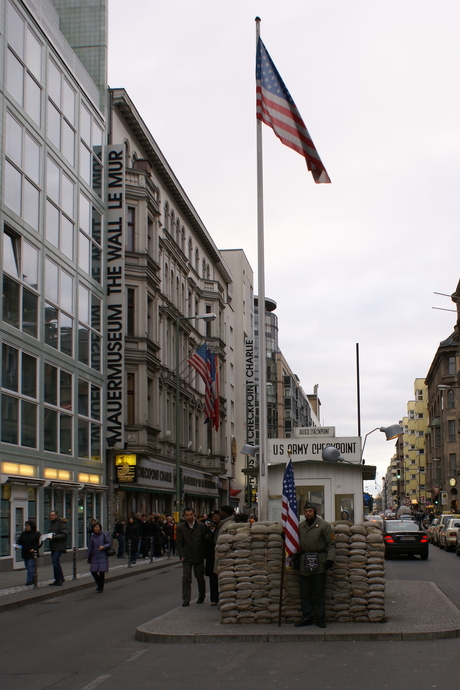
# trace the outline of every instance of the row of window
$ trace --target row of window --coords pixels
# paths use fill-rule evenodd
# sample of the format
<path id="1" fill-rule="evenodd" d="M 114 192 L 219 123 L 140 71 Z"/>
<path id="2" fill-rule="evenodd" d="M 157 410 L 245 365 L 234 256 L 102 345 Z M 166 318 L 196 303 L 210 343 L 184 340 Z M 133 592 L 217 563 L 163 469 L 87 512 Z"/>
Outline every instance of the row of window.
<path id="1" fill-rule="evenodd" d="M 24 127 L 19 124 L 8 112 L 6 118 L 5 200 L 6 205 L 14 212 L 25 220 L 34 230 L 39 231 L 40 205 L 40 147 Z M 74 261 L 75 225 L 75 182 L 48 156 L 46 162 L 46 192 L 45 237 L 70 260 Z M 101 266 L 102 244 L 102 216 L 86 195 L 80 192 L 78 202 L 79 231 L 78 252 L 78 266 L 98 283 L 102 283 Z"/>
<path id="2" fill-rule="evenodd" d="M 7 90 L 17 103 L 22 107 L 37 126 L 41 127 L 42 108 L 43 70 L 42 60 L 43 46 L 22 17 L 12 5 L 8 2 L 7 25 L 8 54 L 7 59 Z M 47 137 L 62 154 L 73 168 L 76 164 L 77 118 L 77 92 L 51 57 L 47 59 L 47 86 L 48 90 L 47 109 Z M 82 101 L 79 110 L 80 139 L 79 144 L 80 150 L 79 171 L 82 178 L 101 196 L 103 130 Z"/>
<path id="3" fill-rule="evenodd" d="M 100 298 L 82 284 L 78 284 L 78 314 L 74 304 L 74 277 L 47 257 L 45 263 L 44 342 L 54 348 L 71 357 L 74 357 L 74 330 L 77 329 L 77 357 L 80 362 L 99 371 L 101 367 L 102 307 Z M 38 279 L 39 251 L 23 238 L 6 227 L 3 234 L 3 321 L 35 338 L 39 337 Z"/>
<path id="4" fill-rule="evenodd" d="M 2 348 L 1 442 L 32 448 L 38 448 L 40 443 L 39 439 L 38 424 L 39 402 L 43 401 L 44 407 L 43 442 L 43 450 L 68 455 L 73 455 L 74 425 L 77 432 L 77 453 L 79 457 L 99 461 L 101 457 L 101 387 L 80 378 L 77 381 L 77 389 L 74 393 L 74 375 L 61 367 L 45 362 L 41 381 L 39 370 L 39 358 L 4 342 Z M 75 392 L 77 397 L 76 410 L 74 406 L 74 396 Z"/>

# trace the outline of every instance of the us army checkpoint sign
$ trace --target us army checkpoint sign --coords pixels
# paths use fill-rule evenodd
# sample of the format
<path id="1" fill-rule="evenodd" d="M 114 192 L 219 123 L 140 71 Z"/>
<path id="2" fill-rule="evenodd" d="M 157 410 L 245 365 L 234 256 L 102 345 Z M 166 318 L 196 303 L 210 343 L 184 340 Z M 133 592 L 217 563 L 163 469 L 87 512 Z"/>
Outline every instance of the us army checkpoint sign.
<path id="1" fill-rule="evenodd" d="M 284 463 L 288 462 L 289 454 L 293 462 L 311 460 L 323 462 L 322 452 L 325 447 L 330 446 L 337 448 L 344 460 L 353 463 L 359 464 L 361 455 L 361 441 L 360 437 L 340 437 L 318 438 L 314 437 L 302 439 L 298 438 L 288 439 L 268 439 L 268 462 L 273 464 L 278 463 Z"/>

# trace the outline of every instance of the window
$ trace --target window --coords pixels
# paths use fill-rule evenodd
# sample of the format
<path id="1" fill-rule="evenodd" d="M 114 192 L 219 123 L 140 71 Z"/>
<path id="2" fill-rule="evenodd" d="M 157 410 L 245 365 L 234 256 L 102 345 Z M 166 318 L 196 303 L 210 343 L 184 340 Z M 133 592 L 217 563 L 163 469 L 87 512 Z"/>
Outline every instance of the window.
<path id="1" fill-rule="evenodd" d="M 455 394 L 453 389 L 449 389 L 447 395 L 447 409 L 454 409 L 455 407 Z"/>
<path id="2" fill-rule="evenodd" d="M 100 371 L 101 363 L 101 333 L 102 325 L 101 300 L 81 283 L 79 286 L 78 327 L 78 358 L 80 362 L 96 370 Z"/>
<path id="3" fill-rule="evenodd" d="M 47 157 L 46 185 L 47 197 L 46 207 L 45 238 L 69 258 L 73 260 L 74 248 L 74 225 L 73 221 L 75 216 L 74 201 L 74 192 L 75 186 L 71 179 L 66 175 L 52 159 Z"/>
<path id="4" fill-rule="evenodd" d="M 72 387 L 72 375 L 64 370 L 49 363 L 45 363 L 44 372 L 44 401 L 45 405 L 44 416 L 44 450 L 67 455 L 72 455 L 73 392 Z"/>
<path id="5" fill-rule="evenodd" d="M 8 13 L 7 22 L 8 29 L 7 36 L 9 47 L 7 53 L 7 89 L 10 94 L 37 125 L 41 127 L 41 94 L 42 60 L 42 46 L 25 22 L 9 2 L 7 8 Z"/>
<path id="6" fill-rule="evenodd" d="M 452 476 L 456 474 L 457 468 L 457 464 L 456 453 L 450 453 L 449 456 L 449 474 Z"/>
<path id="7" fill-rule="evenodd" d="M 455 356 L 453 357 L 448 357 L 448 374 L 450 375 L 454 375 L 456 372 L 456 360 Z"/>
<path id="8" fill-rule="evenodd" d="M 126 324 L 128 336 L 135 336 L 135 288 L 128 288 L 126 292 L 127 296 L 127 324 Z"/>
<path id="9" fill-rule="evenodd" d="M 100 198 L 102 194 L 102 157 L 103 131 L 99 124 L 90 112 L 90 110 L 82 103 L 80 109 L 80 175 L 83 179 L 94 191 Z"/>
<path id="10" fill-rule="evenodd" d="M 78 456 L 100 462 L 101 460 L 101 388 L 83 379 L 78 379 Z"/>
<path id="11" fill-rule="evenodd" d="M 53 61 L 48 59 L 48 90 L 47 113 L 47 137 L 64 156 L 71 166 L 75 166 L 75 145 L 76 133 L 75 124 L 76 92 Z"/>
<path id="12" fill-rule="evenodd" d="M 1 419 L 1 442 L 32 448 L 37 448 L 37 359 L 23 351 L 3 342 L 2 347 L 2 386 Z"/>
<path id="13" fill-rule="evenodd" d="M 212 337 L 212 321 L 210 320 L 206 320 L 205 324 L 206 332 L 206 337 L 208 338 Z M 212 313 L 212 309 L 211 305 L 206 305 L 205 309 L 205 313 L 208 314 Z"/>
<path id="14" fill-rule="evenodd" d="M 4 192 L 6 205 L 15 213 L 22 218 L 35 230 L 39 231 L 40 181 L 40 164 L 41 148 L 35 140 L 19 122 L 8 113 L 6 113 L 5 180 Z"/>
<path id="15" fill-rule="evenodd" d="M 135 373 L 127 373 L 127 424 L 135 424 Z"/>
<path id="16" fill-rule="evenodd" d="M 5 228 L 3 235 L 3 321 L 37 339 L 38 333 L 38 251 L 20 236 Z"/>
<path id="17" fill-rule="evenodd" d="M 101 283 L 102 230 L 102 218 L 100 213 L 90 202 L 85 195 L 80 194 L 79 199 L 79 265 L 82 270 L 93 278 L 96 282 Z"/>
<path id="18" fill-rule="evenodd" d="M 74 311 L 73 302 L 73 278 L 49 259 L 45 261 L 45 295 L 46 299 L 45 306 L 45 343 L 71 357 L 73 353 L 73 315 Z"/>
<path id="19" fill-rule="evenodd" d="M 423 390 L 416 390 L 416 400 L 419 401 L 423 401 Z"/>
<path id="20" fill-rule="evenodd" d="M 456 441 L 456 437 L 455 420 L 448 420 L 447 427 L 448 425 L 448 442 L 454 442 Z"/>
<path id="21" fill-rule="evenodd" d="M 135 252 L 135 208 L 128 207 L 127 212 L 127 217 L 126 240 L 126 250 L 130 252 Z"/>

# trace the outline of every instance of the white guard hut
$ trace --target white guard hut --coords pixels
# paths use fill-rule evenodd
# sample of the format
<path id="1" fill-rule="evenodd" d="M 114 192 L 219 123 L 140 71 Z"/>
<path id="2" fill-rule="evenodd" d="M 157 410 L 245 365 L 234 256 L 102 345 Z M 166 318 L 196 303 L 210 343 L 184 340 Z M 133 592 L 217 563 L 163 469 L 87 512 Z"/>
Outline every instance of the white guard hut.
<path id="1" fill-rule="evenodd" d="M 303 516 L 303 507 L 306 501 L 311 502 L 317 509 L 319 515 L 330 522 L 342 519 L 342 512 L 346 510 L 354 523 L 361 522 L 364 517 L 363 494 L 363 480 L 375 480 L 376 467 L 361 464 L 361 439 L 357 437 L 338 438 L 334 437 L 320 437 L 316 436 L 297 437 L 290 439 L 269 439 L 268 460 L 269 520 L 281 520 L 282 485 L 285 468 L 290 456 L 293 464 L 299 515 Z M 323 460 L 322 453 L 326 447 L 336 448 L 339 453 L 329 451 L 329 455 L 335 456 L 339 459 L 334 461 Z"/>

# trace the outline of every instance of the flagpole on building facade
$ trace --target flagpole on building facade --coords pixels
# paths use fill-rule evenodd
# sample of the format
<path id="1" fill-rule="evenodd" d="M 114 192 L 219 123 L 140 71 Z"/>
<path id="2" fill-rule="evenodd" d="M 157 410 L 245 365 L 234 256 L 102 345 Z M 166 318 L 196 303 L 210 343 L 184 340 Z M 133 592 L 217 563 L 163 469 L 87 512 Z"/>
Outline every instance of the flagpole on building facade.
<path id="1" fill-rule="evenodd" d="M 256 119 L 257 127 L 257 227 L 258 249 L 258 361 L 259 365 L 258 380 L 259 389 L 258 393 L 259 409 L 259 467 L 258 490 L 258 520 L 268 520 L 268 486 L 267 457 L 268 443 L 267 420 L 266 334 L 265 327 L 265 271 L 264 248 L 264 215 L 263 182 L 262 131 L 262 123 L 261 119 Z M 256 49 L 260 35 L 260 18 L 256 16 Z"/>

